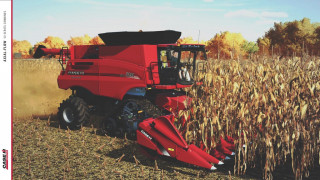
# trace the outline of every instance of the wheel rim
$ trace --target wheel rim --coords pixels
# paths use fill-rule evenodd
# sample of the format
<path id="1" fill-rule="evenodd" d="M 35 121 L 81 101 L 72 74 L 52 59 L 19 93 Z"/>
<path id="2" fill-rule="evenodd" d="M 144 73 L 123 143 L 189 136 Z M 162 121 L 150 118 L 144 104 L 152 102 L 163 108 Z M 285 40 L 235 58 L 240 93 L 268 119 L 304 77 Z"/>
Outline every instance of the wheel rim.
<path id="1" fill-rule="evenodd" d="M 63 118 L 65 122 L 70 123 L 74 121 L 74 116 L 73 112 L 71 108 L 68 107 L 64 109 L 63 112 Z"/>
<path id="2" fill-rule="evenodd" d="M 133 116 L 134 110 L 135 112 L 138 108 L 138 107 L 137 103 L 133 102 L 134 101 L 129 101 L 128 104 L 127 102 L 123 108 L 123 115 L 127 115 L 129 117 Z"/>

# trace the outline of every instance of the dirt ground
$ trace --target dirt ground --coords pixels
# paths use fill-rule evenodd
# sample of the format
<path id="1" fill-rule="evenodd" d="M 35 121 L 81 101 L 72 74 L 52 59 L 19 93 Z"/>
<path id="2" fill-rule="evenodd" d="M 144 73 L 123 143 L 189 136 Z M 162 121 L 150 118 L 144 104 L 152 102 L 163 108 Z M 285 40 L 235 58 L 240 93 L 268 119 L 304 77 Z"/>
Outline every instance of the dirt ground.
<path id="1" fill-rule="evenodd" d="M 60 129 L 54 116 L 46 118 L 16 120 L 13 125 L 14 129 L 13 164 L 13 175 L 14 179 L 108 179 L 194 179 L 202 178 L 209 179 L 250 179 L 250 176 L 237 177 L 232 175 L 233 164 L 231 162 L 218 170 L 213 172 L 183 163 L 177 161 L 169 158 L 164 158 L 150 154 L 149 158 L 140 146 L 133 141 L 128 139 L 105 136 L 100 130 L 88 124 L 79 130 L 75 131 Z"/>
<path id="2" fill-rule="evenodd" d="M 257 168 L 248 170 L 246 175 L 240 176 L 233 174 L 233 159 L 222 166 L 217 166 L 219 170 L 211 171 L 168 158 L 158 156 L 151 152 L 145 152 L 145 149 L 138 145 L 135 141 L 124 138 L 120 138 L 107 136 L 97 127 L 100 119 L 94 116 L 91 118 L 91 122 L 88 123 L 79 130 L 73 131 L 59 128 L 55 115 L 46 117 L 15 120 L 13 124 L 13 179 L 262 179 L 262 172 Z M 294 179 L 290 164 L 286 164 L 285 166 L 277 168 L 274 174 L 274 179 Z M 310 173 L 309 179 L 316 179 L 320 177 L 319 171 L 320 167 L 316 166 Z"/>

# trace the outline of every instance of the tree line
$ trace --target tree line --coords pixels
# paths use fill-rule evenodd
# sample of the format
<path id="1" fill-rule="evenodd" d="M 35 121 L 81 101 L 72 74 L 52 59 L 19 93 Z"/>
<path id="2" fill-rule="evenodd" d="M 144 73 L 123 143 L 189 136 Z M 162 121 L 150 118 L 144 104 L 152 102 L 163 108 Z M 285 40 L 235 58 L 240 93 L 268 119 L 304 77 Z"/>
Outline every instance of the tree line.
<path id="1" fill-rule="evenodd" d="M 288 22 L 283 22 L 275 23 L 262 37 L 258 38 L 256 42 L 248 41 L 243 37 L 241 33 L 235 33 L 227 31 L 218 33 L 208 41 L 202 41 L 198 42 L 191 37 L 180 38 L 177 42 L 177 44 L 205 44 L 208 52 L 208 57 L 218 59 L 235 59 L 250 58 L 254 55 L 258 55 L 271 56 L 275 55 L 282 56 L 298 56 L 311 55 L 320 56 L 320 23 L 311 23 L 310 19 L 304 18 L 301 20 L 296 20 Z M 39 42 L 32 46 L 29 42 L 25 40 L 21 41 L 13 40 L 13 53 L 20 53 L 25 57 L 32 56 L 35 50 L 39 45 L 43 45 L 49 48 L 58 48 L 75 45 L 104 45 L 103 41 L 97 36 L 92 38 L 86 34 L 87 35 L 76 37 L 72 37 L 65 43 L 61 38 L 49 36 L 41 42 Z"/>
<path id="2" fill-rule="evenodd" d="M 105 43 L 100 39 L 99 35 L 92 38 L 89 35 L 85 34 L 84 36 L 72 37 L 66 43 L 59 37 L 47 36 L 43 41 L 39 42 L 32 46 L 31 43 L 26 40 L 21 41 L 13 40 L 13 53 L 21 53 L 21 55 L 25 58 L 31 57 L 32 56 L 39 45 L 43 45 L 47 48 L 54 48 L 59 49 L 63 47 L 75 45 L 102 45 Z"/>
<path id="3" fill-rule="evenodd" d="M 315 56 L 313 55 L 320 56 L 320 23 L 311 23 L 310 19 L 306 18 L 301 19 L 303 20 L 297 20 L 289 22 L 281 23 L 275 23 L 273 27 L 268 30 L 262 38 L 258 38 L 257 43 L 260 49 L 259 53 L 268 55 L 272 54 L 276 54 L 282 56 L 299 56 L 308 55 Z"/>

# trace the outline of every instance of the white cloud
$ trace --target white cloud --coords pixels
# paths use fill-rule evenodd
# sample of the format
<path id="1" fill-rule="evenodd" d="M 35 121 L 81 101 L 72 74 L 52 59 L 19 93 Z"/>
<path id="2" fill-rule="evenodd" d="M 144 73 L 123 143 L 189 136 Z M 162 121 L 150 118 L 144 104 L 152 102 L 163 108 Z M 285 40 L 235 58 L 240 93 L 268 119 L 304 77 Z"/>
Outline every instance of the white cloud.
<path id="1" fill-rule="evenodd" d="M 215 0 L 202 0 L 205 2 L 213 2 Z"/>
<path id="2" fill-rule="evenodd" d="M 266 12 L 262 12 L 261 15 L 262 17 L 271 18 L 284 18 L 288 17 L 288 14 L 285 12 L 272 12 L 264 11 Z"/>

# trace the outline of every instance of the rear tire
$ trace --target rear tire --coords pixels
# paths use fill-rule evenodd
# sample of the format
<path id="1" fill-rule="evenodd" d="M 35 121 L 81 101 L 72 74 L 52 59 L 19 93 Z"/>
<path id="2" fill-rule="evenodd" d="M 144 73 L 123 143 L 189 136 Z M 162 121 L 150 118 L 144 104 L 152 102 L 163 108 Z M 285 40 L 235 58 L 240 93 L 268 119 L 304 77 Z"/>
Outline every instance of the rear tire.
<path id="1" fill-rule="evenodd" d="M 69 127 L 69 129 L 79 129 L 84 122 L 88 121 L 90 116 L 89 113 L 89 109 L 87 104 L 82 98 L 74 96 L 70 96 L 69 98 L 65 100 L 61 103 L 59 108 L 58 115 L 59 121 L 62 128 L 66 128 Z"/>

